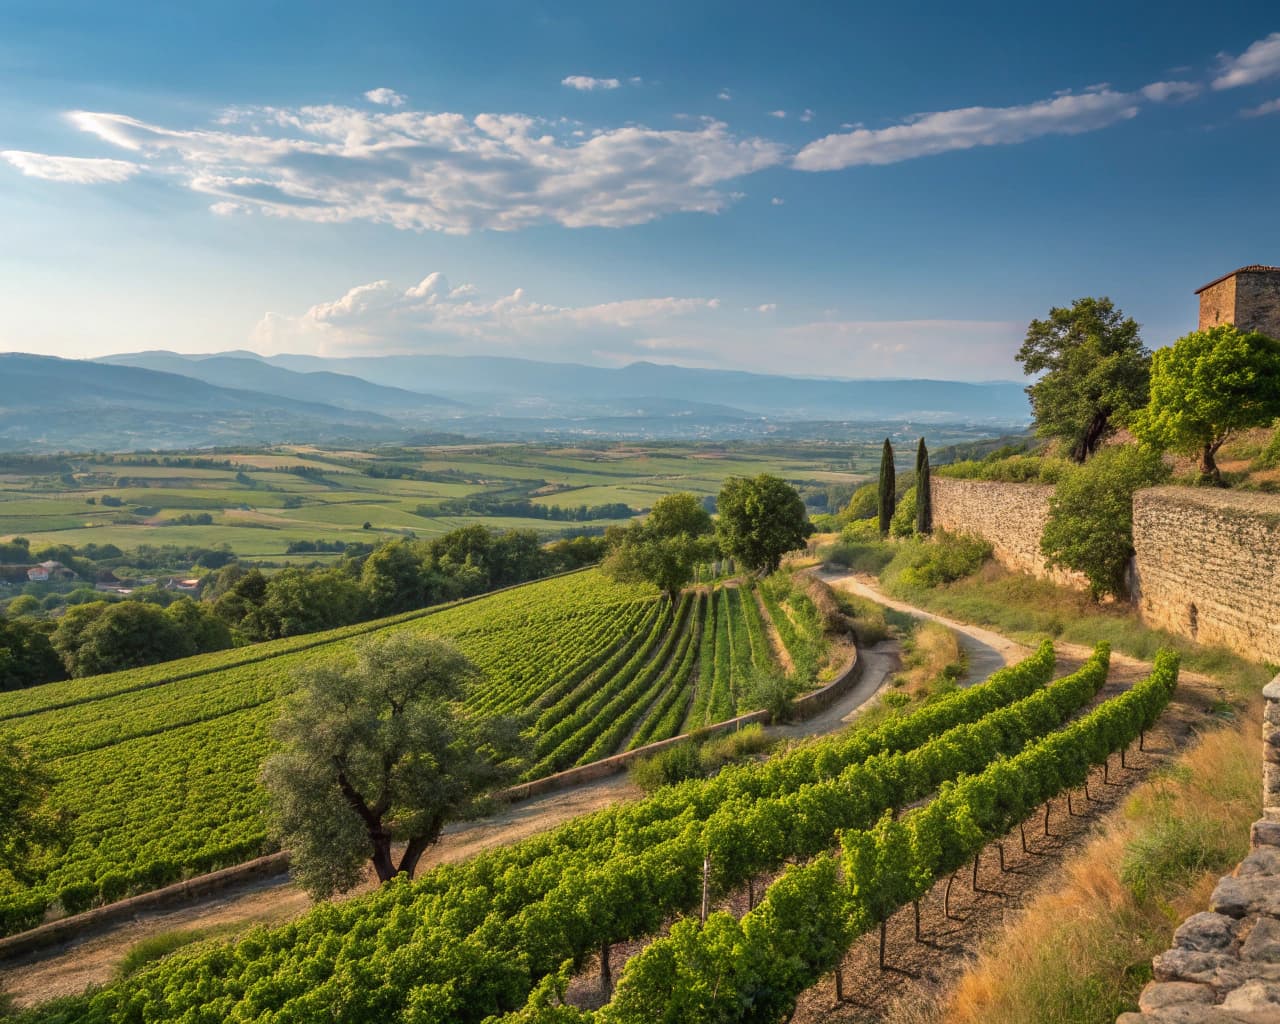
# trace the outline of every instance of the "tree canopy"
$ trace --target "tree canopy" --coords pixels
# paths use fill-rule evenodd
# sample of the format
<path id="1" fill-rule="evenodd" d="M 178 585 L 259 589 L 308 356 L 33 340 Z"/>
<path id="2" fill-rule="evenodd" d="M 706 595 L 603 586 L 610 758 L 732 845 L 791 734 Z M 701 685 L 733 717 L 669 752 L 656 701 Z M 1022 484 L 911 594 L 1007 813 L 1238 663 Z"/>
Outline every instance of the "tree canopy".
<path id="1" fill-rule="evenodd" d="M 459 703 L 479 675 L 473 665 L 451 645 L 433 638 L 396 633 L 368 638 L 357 646 L 354 662 L 321 665 L 306 671 L 274 730 L 282 748 L 263 765 L 263 781 L 268 793 L 273 833 L 292 853 L 293 872 L 313 898 L 322 898 L 355 886 L 369 861 L 382 882 L 402 872 L 412 876 L 423 853 L 437 841 L 446 822 L 470 813 L 480 798 L 509 775 L 504 766 L 517 746 L 515 724 L 505 719 L 475 719 Z M 406 843 L 398 862 L 392 858 L 392 845 Z"/>
<path id="2" fill-rule="evenodd" d="M 717 532 L 722 549 L 756 572 L 770 573 L 778 569 L 783 555 L 802 546 L 812 531 L 802 499 L 797 491 L 780 478 L 767 474 L 761 474 L 753 478 L 730 477 L 726 480 L 719 494 Z"/>
<path id="3" fill-rule="evenodd" d="M 1151 354 L 1141 341 L 1138 324 L 1104 298 L 1080 298 L 1069 308 L 1052 308 L 1047 319 L 1030 321 L 1025 339 L 1016 357 L 1027 374 L 1044 374 L 1026 389 L 1032 405 L 1037 435 L 1062 440 L 1074 462 L 1082 462 L 1133 413 L 1147 405 Z"/>
<path id="4" fill-rule="evenodd" d="M 893 450 L 890 439 L 886 437 L 883 446 L 878 485 L 877 502 L 878 523 L 881 537 L 888 537 L 897 502 L 896 489 L 896 475 Z"/>
<path id="5" fill-rule="evenodd" d="M 665 592 L 673 602 L 692 579 L 697 565 L 713 556 L 712 519 L 697 496 L 687 492 L 677 492 L 658 499 L 644 521 L 625 528 L 611 527 L 608 535 L 609 553 L 604 563 L 604 570 L 615 579 L 631 582 L 649 582 Z"/>
<path id="6" fill-rule="evenodd" d="M 1237 431 L 1267 425 L 1280 414 L 1280 342 L 1256 332 L 1246 333 L 1231 325 L 1223 325 L 1204 331 L 1194 331 L 1154 354 L 1149 405 L 1134 421 L 1134 430 L 1144 439 L 1163 448 L 1200 456 L 1202 475 L 1216 483 L 1221 480 L 1215 456 L 1223 443 Z"/>
<path id="7" fill-rule="evenodd" d="M 25 866 L 31 862 L 31 854 L 39 848 L 58 845 L 66 839 L 67 817 L 50 806 L 48 796 L 53 780 L 46 770 L 10 738 L 0 736 L 0 870 L 7 870 L 20 880 L 26 877 Z"/>

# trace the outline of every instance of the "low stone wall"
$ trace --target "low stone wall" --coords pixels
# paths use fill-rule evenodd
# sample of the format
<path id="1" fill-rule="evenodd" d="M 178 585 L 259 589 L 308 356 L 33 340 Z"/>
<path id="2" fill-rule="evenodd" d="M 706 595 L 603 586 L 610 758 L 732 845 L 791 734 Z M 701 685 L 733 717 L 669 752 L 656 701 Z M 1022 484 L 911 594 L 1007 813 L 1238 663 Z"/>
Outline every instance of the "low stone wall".
<path id="1" fill-rule="evenodd" d="M 1280 675 L 1264 688 L 1263 753 L 1264 757 L 1263 816 L 1251 828 L 1251 851 L 1230 876 L 1222 878 L 1212 894 L 1209 911 L 1190 916 L 1175 932 L 1173 947 L 1153 960 L 1154 981 L 1146 986 L 1139 999 L 1139 1012 L 1120 1015 L 1117 1024 L 1276 1024 L 1280 1019 Z"/>
<path id="2" fill-rule="evenodd" d="M 1148 624 L 1190 637 L 1198 642 L 1225 646 L 1257 659 L 1280 663 L 1280 496 L 1206 488 L 1162 487 L 1137 492 L 1134 499 L 1134 530 L 1133 597 L 1141 618 Z"/>
<path id="3" fill-rule="evenodd" d="M 1081 574 L 1049 567 L 1040 548 L 1041 537 L 1049 515 L 1049 501 L 1055 489 L 1047 485 L 955 479 L 934 475 L 931 480 L 934 527 L 954 533 L 965 533 L 980 536 L 992 545 L 994 558 L 1006 568 L 1074 588 L 1086 588 L 1088 583 Z"/>

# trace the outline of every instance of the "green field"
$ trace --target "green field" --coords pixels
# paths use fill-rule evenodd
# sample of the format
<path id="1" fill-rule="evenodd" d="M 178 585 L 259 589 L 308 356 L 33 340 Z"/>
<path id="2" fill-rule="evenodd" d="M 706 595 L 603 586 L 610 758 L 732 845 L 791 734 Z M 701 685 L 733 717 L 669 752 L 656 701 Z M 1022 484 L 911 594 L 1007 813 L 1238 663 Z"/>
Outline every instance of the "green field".
<path id="1" fill-rule="evenodd" d="M 293 541 L 363 543 L 412 534 L 427 538 L 476 521 L 497 528 L 528 528 L 553 537 L 570 528 L 602 528 L 617 520 L 555 521 L 532 517 L 451 515 L 439 509 L 442 502 L 486 494 L 527 498 L 537 504 L 573 507 L 623 503 L 638 511 L 650 507 L 659 496 L 678 490 L 714 496 L 727 477 L 772 472 L 804 488 L 857 483 L 874 467 L 877 453 L 863 444 L 781 446 L 617 446 L 588 449 L 543 448 L 524 445 L 426 447 L 356 452 L 284 447 L 261 452 L 67 457 L 56 471 L 0 474 L 0 540 L 25 535 L 34 550 L 53 544 L 113 544 L 127 551 L 142 544 L 216 547 L 225 544 L 242 558 L 280 560 Z M 180 516 L 208 512 L 214 522 L 198 526 L 174 524 Z M 368 475 L 390 469 L 437 478 L 415 479 Z M 104 507 L 103 496 L 122 504 Z"/>
<path id="2" fill-rule="evenodd" d="M 55 901 L 70 911 L 250 858 L 268 849 L 257 773 L 270 748 L 269 729 L 300 668 L 350 656 L 352 638 L 377 630 L 401 630 L 449 638 L 480 667 L 484 680 L 467 698 L 474 713 L 515 716 L 528 739 L 524 778 L 534 778 L 733 716 L 756 706 L 746 682 L 755 667 L 778 671 L 759 604 L 747 588 L 725 587 L 688 591 L 674 608 L 648 587 L 617 585 L 592 568 L 485 597 L 325 633 L 300 636 L 98 677 L 83 678 L 0 694 L 0 729 L 31 748 L 58 777 L 54 800 L 75 815 L 70 849 L 38 868 L 36 885 L 0 884 L 0 922 L 7 931 L 33 925 Z M 798 663 L 802 646 L 823 642 L 803 594 L 776 591 L 785 577 L 770 590 L 770 602 L 789 601 L 787 644 Z M 795 634 L 791 619 L 815 623 L 808 634 Z"/>

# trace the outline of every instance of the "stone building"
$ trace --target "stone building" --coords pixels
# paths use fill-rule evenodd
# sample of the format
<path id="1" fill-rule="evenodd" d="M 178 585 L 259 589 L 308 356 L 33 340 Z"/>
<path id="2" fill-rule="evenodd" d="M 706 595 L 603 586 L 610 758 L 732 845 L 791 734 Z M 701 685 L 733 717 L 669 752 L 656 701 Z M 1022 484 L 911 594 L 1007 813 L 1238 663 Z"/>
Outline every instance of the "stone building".
<path id="1" fill-rule="evenodd" d="M 1199 330 L 1205 330 L 1221 324 L 1233 324 L 1245 331 L 1258 331 L 1274 338 L 1280 338 L 1280 266 L 1249 265 L 1238 269 L 1210 282 L 1197 290 L 1200 300 Z"/>

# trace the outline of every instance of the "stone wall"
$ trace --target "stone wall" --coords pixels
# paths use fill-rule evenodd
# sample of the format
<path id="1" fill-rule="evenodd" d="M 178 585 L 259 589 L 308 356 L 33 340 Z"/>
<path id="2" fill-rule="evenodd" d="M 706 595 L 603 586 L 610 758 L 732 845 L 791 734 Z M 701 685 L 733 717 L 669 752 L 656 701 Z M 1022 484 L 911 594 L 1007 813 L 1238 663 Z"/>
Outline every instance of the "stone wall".
<path id="1" fill-rule="evenodd" d="M 1198 329 L 1203 331 L 1222 324 L 1231 324 L 1235 322 L 1236 308 L 1236 287 L 1237 277 L 1233 275 L 1204 289 L 1200 294 L 1199 324 Z"/>
<path id="2" fill-rule="evenodd" d="M 1153 959 L 1153 980 L 1139 996 L 1139 1012 L 1122 1014 L 1117 1024 L 1274 1024 L 1280 1020 L 1280 676 L 1264 688 L 1263 753 L 1263 816 L 1251 829 L 1251 851 L 1231 875 L 1220 880 L 1211 897 L 1209 911 L 1198 913 L 1185 920 L 1174 933 L 1172 948 Z"/>
<path id="3" fill-rule="evenodd" d="M 1242 331 L 1259 331 L 1272 337 L 1280 338 L 1280 273 L 1270 272 L 1248 272 L 1237 276 L 1235 303 L 1235 323 Z"/>
<path id="4" fill-rule="evenodd" d="M 932 489 L 935 527 L 954 533 L 966 533 L 981 536 L 991 544 L 995 559 L 1008 569 L 1076 588 L 1087 587 L 1087 582 L 1080 574 L 1046 566 L 1046 560 L 1040 549 L 1040 541 L 1049 513 L 1049 501 L 1054 489 L 1048 485 L 1009 483 L 954 479 L 934 475 Z"/>
<path id="5" fill-rule="evenodd" d="M 1137 492 L 1134 502 L 1134 599 L 1143 621 L 1207 644 L 1223 645 L 1250 657 L 1280 663 L 1280 496 L 1199 488 L 1163 487 Z"/>

